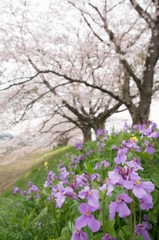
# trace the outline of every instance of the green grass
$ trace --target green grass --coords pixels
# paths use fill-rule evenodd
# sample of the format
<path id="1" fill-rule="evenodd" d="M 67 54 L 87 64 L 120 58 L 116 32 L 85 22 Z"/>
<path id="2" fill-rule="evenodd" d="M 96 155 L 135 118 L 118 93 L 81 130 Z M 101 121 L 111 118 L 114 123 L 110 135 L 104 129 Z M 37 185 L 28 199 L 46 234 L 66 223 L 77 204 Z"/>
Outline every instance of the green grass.
<path id="1" fill-rule="evenodd" d="M 28 171 L 21 175 L 14 184 L 11 184 L 11 185 L 8 189 L 1 193 L 0 197 L 0 201 L 2 201 L 2 198 L 12 198 L 14 197 L 13 192 L 13 187 L 17 186 L 18 187 L 23 190 L 24 190 L 27 188 L 28 184 L 28 182 L 32 182 L 36 185 L 41 186 L 44 182 L 46 178 L 48 171 L 52 170 L 55 172 L 57 172 L 57 167 L 60 162 L 64 160 L 64 156 L 66 153 L 73 154 L 77 155 L 77 150 L 72 146 L 68 146 L 64 147 L 59 147 L 53 150 L 46 152 L 42 154 L 38 154 L 35 161 L 35 166 Z M 39 162 L 39 159 L 41 159 L 41 163 L 37 164 L 36 163 L 37 159 Z M 48 162 L 47 167 L 43 164 L 46 162 Z M 66 157 L 65 160 L 66 162 Z"/>

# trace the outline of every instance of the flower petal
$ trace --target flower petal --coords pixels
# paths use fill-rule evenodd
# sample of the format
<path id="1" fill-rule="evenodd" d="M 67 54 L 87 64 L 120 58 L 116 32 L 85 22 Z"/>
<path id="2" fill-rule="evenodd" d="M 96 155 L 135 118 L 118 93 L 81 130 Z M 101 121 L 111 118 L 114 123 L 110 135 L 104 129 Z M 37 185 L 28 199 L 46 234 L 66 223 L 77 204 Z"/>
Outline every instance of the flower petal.
<path id="1" fill-rule="evenodd" d="M 91 232 L 97 232 L 100 228 L 100 222 L 99 221 L 95 219 L 93 215 L 90 215 L 88 218 L 88 224 L 89 228 L 93 231 Z"/>
<path id="2" fill-rule="evenodd" d="M 119 206 L 118 205 L 119 216 L 122 218 L 124 218 L 130 215 L 130 211 L 125 202 L 122 201 L 122 202 L 118 204 Z"/>
<path id="3" fill-rule="evenodd" d="M 118 207 L 117 203 L 115 202 L 113 202 L 109 204 L 109 210 L 110 216 L 110 220 L 113 220 L 115 216 L 116 211 Z"/>
<path id="4" fill-rule="evenodd" d="M 88 222 L 88 217 L 87 217 L 83 215 L 81 216 L 80 217 L 76 219 L 75 223 L 75 227 L 78 229 L 82 229 L 80 228 L 87 226 Z"/>

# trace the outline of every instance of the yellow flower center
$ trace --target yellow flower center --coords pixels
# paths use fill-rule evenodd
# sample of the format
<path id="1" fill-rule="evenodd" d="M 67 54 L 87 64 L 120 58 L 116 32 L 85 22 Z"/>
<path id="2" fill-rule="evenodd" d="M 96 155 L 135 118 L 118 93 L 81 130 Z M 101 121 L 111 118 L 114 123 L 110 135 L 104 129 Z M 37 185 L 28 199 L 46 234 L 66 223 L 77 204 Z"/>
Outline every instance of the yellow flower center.
<path id="1" fill-rule="evenodd" d="M 137 158 L 133 158 L 132 161 L 136 162 Z"/>
<path id="2" fill-rule="evenodd" d="M 135 183 L 135 185 L 139 185 L 141 182 L 138 180 L 136 180 Z"/>
<path id="3" fill-rule="evenodd" d="M 108 178 L 105 178 L 104 183 L 107 183 L 108 182 Z"/>
<path id="4" fill-rule="evenodd" d="M 91 190 L 89 190 L 87 194 L 90 195 L 91 195 Z"/>
<path id="5" fill-rule="evenodd" d="M 138 141 L 137 137 L 135 136 L 134 136 L 130 138 L 131 139 L 129 140 Z"/>

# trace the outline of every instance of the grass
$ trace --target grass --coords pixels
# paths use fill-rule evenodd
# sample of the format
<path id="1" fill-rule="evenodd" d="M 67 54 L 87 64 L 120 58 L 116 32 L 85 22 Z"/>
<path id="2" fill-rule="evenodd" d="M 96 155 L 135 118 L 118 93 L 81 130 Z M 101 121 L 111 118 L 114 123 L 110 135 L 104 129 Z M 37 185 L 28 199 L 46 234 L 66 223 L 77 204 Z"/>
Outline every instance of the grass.
<path id="1" fill-rule="evenodd" d="M 49 170 L 54 170 L 55 172 L 57 171 L 57 167 L 60 162 L 65 154 L 70 152 L 75 154 L 77 153 L 76 149 L 72 146 L 66 146 L 64 147 L 56 148 L 56 149 L 40 154 L 34 154 L 21 160 L 16 163 L 14 163 L 14 166 L 5 166 L 3 174 L 3 177 L 1 174 L 1 179 L 3 178 L 5 182 L 5 188 L 2 190 L 1 188 L 1 193 L 0 198 L 12 198 L 13 196 L 13 187 L 16 186 L 24 190 L 27 186 L 29 181 L 33 182 L 39 186 L 44 183 L 47 174 Z M 43 164 L 47 162 L 47 167 Z"/>

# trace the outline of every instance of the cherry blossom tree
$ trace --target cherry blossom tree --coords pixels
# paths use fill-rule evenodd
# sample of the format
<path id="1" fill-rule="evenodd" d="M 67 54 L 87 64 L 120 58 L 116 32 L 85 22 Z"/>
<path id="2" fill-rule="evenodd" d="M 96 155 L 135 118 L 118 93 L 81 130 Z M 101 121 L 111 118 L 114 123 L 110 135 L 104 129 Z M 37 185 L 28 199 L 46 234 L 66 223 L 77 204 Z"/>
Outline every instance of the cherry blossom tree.
<path id="1" fill-rule="evenodd" d="M 159 0 L 149 1 L 139 1 L 134 0 L 120 1 L 112 2 L 114 1 L 91 1 L 67 1 L 81 12 L 86 24 L 90 30 L 99 41 L 100 42 L 111 49 L 117 60 L 117 66 L 123 70 L 123 81 L 122 85 L 124 90 L 124 94 L 120 90 L 121 82 L 120 82 L 118 94 L 116 94 L 111 89 L 106 89 L 97 84 L 94 87 L 108 94 L 125 105 L 128 109 L 132 118 L 134 124 L 139 122 L 141 123 L 149 118 L 150 106 L 152 97 L 155 91 L 158 91 L 159 87 L 158 82 L 156 77 L 158 68 L 159 48 Z M 137 99 L 132 98 L 132 88 L 135 88 L 137 92 Z M 90 84 L 85 81 L 86 86 L 90 86 Z M 70 79 L 71 82 L 74 79 Z"/>
<path id="2" fill-rule="evenodd" d="M 1 3 L 2 23 L 2 33 L 0 37 L 2 54 L 1 77 L 1 83 L 0 88 L 1 92 L 9 94 L 12 101 L 12 113 L 15 112 L 15 122 L 19 122 L 23 119 L 39 117 L 43 119 L 44 123 L 48 122 L 46 117 L 57 115 L 63 117 L 67 123 L 69 121 L 73 124 L 72 126 L 80 128 L 83 133 L 87 132 L 85 139 L 90 139 L 90 129 L 102 128 L 107 118 L 123 104 L 124 104 L 129 111 L 134 123 L 142 122 L 148 118 L 151 101 L 153 95 L 159 88 L 157 80 L 158 70 L 158 52 L 159 47 L 158 38 L 158 1 L 133 1 L 129 0 L 121 1 L 91 1 L 87 0 L 83 1 L 50 1 L 49 8 L 45 11 L 37 12 L 36 8 L 31 1 L 29 3 L 19 0 L 17 5 L 14 1 L 11 3 Z M 53 127 L 57 123 L 52 123 Z"/>
<path id="3" fill-rule="evenodd" d="M 17 32 L 11 34 L 12 41 L 8 36 L 7 41 L 3 42 L 5 48 L 7 48 L 2 68 L 2 79 L 1 90 L 10 91 L 12 100 L 14 105 L 12 109 L 15 119 L 15 123 L 31 117 L 36 118 L 41 117 L 45 125 L 48 123 L 46 117 L 53 116 L 57 114 L 66 119 L 65 124 L 69 122 L 72 123 L 81 130 L 84 136 L 84 141 L 91 140 L 91 128 L 95 131 L 99 128 L 104 128 L 105 120 L 123 104 L 113 100 L 109 96 L 91 88 L 81 86 L 77 83 L 73 85 L 66 81 L 65 77 L 46 69 L 54 67 L 58 74 L 59 69 L 68 74 L 78 77 L 87 78 L 94 84 L 99 78 L 101 83 L 105 85 L 104 80 L 108 70 L 103 67 L 108 62 L 107 57 L 110 53 L 108 52 L 102 53 L 102 47 L 97 45 L 96 38 L 95 40 L 80 28 L 73 32 L 74 28 L 68 30 L 65 25 L 65 33 L 59 32 L 57 26 L 55 32 L 51 29 L 55 25 L 51 17 L 54 13 L 56 17 L 56 23 L 61 24 L 60 17 L 57 16 L 56 7 L 50 6 L 49 11 L 44 17 L 42 22 L 39 15 L 35 15 L 32 19 L 33 10 L 28 12 L 29 5 L 24 4 L 20 7 L 16 8 L 17 4 L 8 6 L 11 13 L 10 17 L 15 24 Z M 60 119 L 59 124 L 52 122 L 52 129 L 65 122 Z M 11 65 L 13 71 L 9 71 L 6 67 L 6 63 Z M 10 31 L 13 30 L 12 26 L 7 22 Z M 58 95 L 58 101 L 54 104 L 57 97 Z M 48 19 L 51 24 L 48 26 Z M 60 133 L 56 128 L 56 132 Z M 71 86 L 67 87 L 68 83 Z M 69 128 L 74 130 L 74 127 Z M 66 35 L 68 38 L 66 42 Z"/>

